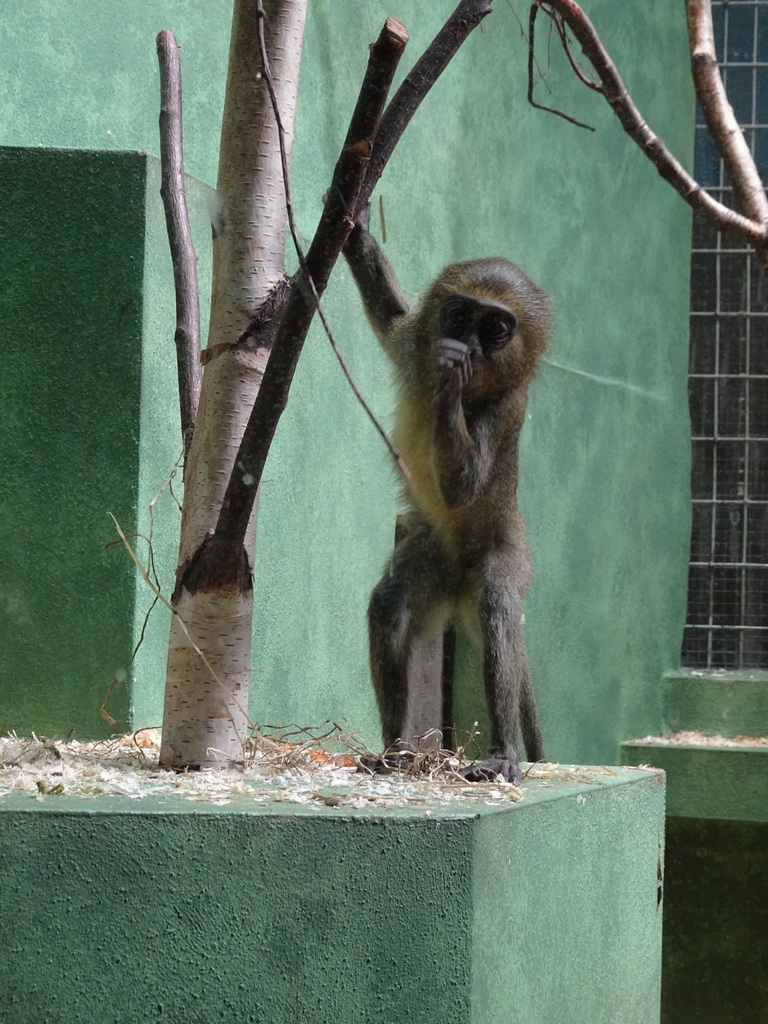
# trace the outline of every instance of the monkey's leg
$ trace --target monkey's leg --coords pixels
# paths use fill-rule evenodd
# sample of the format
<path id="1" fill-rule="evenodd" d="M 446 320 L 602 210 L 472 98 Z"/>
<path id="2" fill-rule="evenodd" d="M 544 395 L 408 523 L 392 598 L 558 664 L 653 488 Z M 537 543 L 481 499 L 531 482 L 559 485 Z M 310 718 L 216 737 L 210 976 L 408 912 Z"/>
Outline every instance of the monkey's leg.
<path id="1" fill-rule="evenodd" d="M 385 750 L 403 739 L 408 705 L 408 664 L 415 639 L 443 626 L 437 611 L 446 599 L 448 576 L 445 554 L 427 526 L 418 526 L 397 545 L 390 564 L 372 594 L 368 611 L 371 673 L 380 713 Z"/>
<path id="2" fill-rule="evenodd" d="M 532 685 L 525 649 L 523 645 L 524 665 L 525 670 L 521 682 L 520 705 L 520 724 L 527 757 L 530 762 L 540 761 L 545 759 L 537 705 Z"/>
<path id="3" fill-rule="evenodd" d="M 530 732 L 534 751 L 536 747 L 533 737 L 538 728 L 522 631 L 522 597 L 511 587 L 493 578 L 486 580 L 477 603 L 477 613 L 482 638 L 484 683 L 491 728 L 489 757 L 461 771 L 471 781 L 489 780 L 500 774 L 509 781 L 520 782 L 522 777 L 519 766 L 518 741 L 522 705 L 527 739 Z"/>

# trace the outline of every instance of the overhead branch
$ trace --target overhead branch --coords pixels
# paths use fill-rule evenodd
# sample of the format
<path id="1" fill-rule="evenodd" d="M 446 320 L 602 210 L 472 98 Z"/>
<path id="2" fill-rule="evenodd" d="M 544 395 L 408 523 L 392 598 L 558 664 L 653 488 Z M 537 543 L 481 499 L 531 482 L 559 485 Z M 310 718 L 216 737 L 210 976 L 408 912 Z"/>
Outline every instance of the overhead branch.
<path id="1" fill-rule="evenodd" d="M 201 384 L 199 296 L 197 274 L 197 260 L 190 225 L 184 183 L 181 74 L 178 45 L 171 31 L 162 30 L 156 39 L 161 85 L 161 104 L 159 120 L 161 164 L 161 195 L 164 208 L 175 283 L 176 309 L 175 342 L 176 346 L 182 437 L 185 454 L 188 452 L 198 408 Z"/>
<path id="2" fill-rule="evenodd" d="M 716 228 L 747 241 L 755 247 L 762 262 L 768 266 L 768 231 L 764 223 L 734 211 L 716 200 L 689 174 L 659 137 L 649 127 L 629 93 L 590 20 L 575 0 L 536 0 L 535 5 L 552 18 L 559 15 L 572 32 L 597 74 L 602 92 L 624 129 L 656 167 L 659 173 L 691 207 L 702 212 Z"/>
<path id="3" fill-rule="evenodd" d="M 738 204 L 747 217 L 764 225 L 768 224 L 768 204 L 764 185 L 757 170 L 752 154 L 726 94 L 717 60 L 710 0 L 686 0 L 688 30 L 690 42 L 692 75 L 696 94 L 710 132 L 716 142 L 730 177 Z"/>
<path id="4" fill-rule="evenodd" d="M 590 131 L 596 131 L 593 127 L 552 106 L 540 103 L 533 98 L 535 84 L 534 69 L 536 65 L 535 52 L 535 24 L 538 13 L 541 8 L 537 2 L 530 7 L 529 20 L 528 51 L 528 78 L 527 99 L 530 105 L 537 109 L 554 114 L 574 125 Z M 550 18 L 555 27 L 572 68 L 574 72 L 584 84 L 598 92 L 602 92 L 602 87 L 588 79 L 583 74 L 573 58 L 561 17 L 553 13 Z"/>

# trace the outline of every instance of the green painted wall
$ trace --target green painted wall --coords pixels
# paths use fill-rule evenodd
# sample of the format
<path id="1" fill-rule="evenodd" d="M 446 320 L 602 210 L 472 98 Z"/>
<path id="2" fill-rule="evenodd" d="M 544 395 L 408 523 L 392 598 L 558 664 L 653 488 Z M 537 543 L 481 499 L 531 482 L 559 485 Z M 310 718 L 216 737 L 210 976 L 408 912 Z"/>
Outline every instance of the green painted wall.
<path id="1" fill-rule="evenodd" d="M 686 393 L 689 217 L 687 211 L 621 131 L 597 96 L 577 90 L 558 57 L 548 78 L 558 105 L 599 128 L 593 135 L 526 106 L 525 49 L 512 10 L 500 1 L 419 111 L 381 185 L 388 227 L 388 250 L 406 288 L 415 293 L 449 260 L 494 252 L 511 257 L 554 295 L 558 319 L 552 350 L 534 388 L 523 446 L 521 493 L 537 575 L 527 609 L 528 639 L 551 759 L 614 762 L 619 740 L 658 729 L 658 679 L 677 663 L 684 608 L 688 530 L 688 434 Z M 333 716 L 377 742 L 376 716 L 365 661 L 364 615 L 367 597 L 391 544 L 396 492 L 384 452 L 349 391 L 322 336 L 312 334 L 264 478 L 257 558 L 257 602 L 252 711 L 256 720 L 316 722 Z M 227 34 L 227 4 L 214 13 L 192 12 L 186 4 L 135 1 L 127 25 L 106 5 L 79 0 L 63 6 L 38 0 L 4 14 L 7 60 L 0 78 L 0 144 L 157 150 L 154 35 L 161 26 L 175 29 L 183 47 L 188 170 L 209 184 L 214 180 Z M 367 46 L 387 14 L 396 14 L 411 28 L 411 61 L 454 5 L 315 0 L 310 5 L 294 161 L 294 189 L 301 233 L 311 235 L 367 56 Z M 617 8 L 607 0 L 597 0 L 588 7 L 645 115 L 684 160 L 690 156 L 693 118 L 682 11 L 659 0 Z M 339 269 L 328 293 L 328 309 L 354 373 L 385 421 L 391 404 L 386 363 L 377 351 L 344 268 Z M 149 361 L 171 356 L 172 304 L 158 209 L 149 207 L 143 344 Z M 163 660 L 146 647 L 132 692 L 134 725 L 158 724 Z M 166 448 L 138 460 L 135 516 L 168 472 Z M 150 406 L 146 377 L 138 419 L 151 431 L 177 430 L 174 410 Z M 90 722 L 94 716 L 63 675 L 55 702 L 73 702 Z M 129 586 L 130 575 L 111 550 L 109 587 Z M 465 686 L 461 719 L 467 724 L 479 716 L 479 701 Z M 14 522 L 26 523 L 14 496 L 6 495 Z M 83 463 L 96 472 L 86 437 Z M 170 506 L 161 530 L 177 526 Z M 162 616 L 157 616 L 157 648 L 162 647 Z M 205 226 L 198 229 L 198 246 L 205 251 Z"/>
<path id="2" fill-rule="evenodd" d="M 0 912 L 0 1020 L 9 1024 L 98 1024 L 250 1022 L 254 1024 L 485 1024 L 658 1024 L 661 923 L 657 871 L 663 838 L 664 785 L 654 773 L 623 770 L 611 777 L 598 768 L 569 783 L 529 780 L 525 802 L 488 805 L 482 792 L 448 806 L 427 786 L 419 810 L 278 803 L 260 807 L 241 795 L 224 807 L 167 797 L 119 798 L 35 797 L 14 793 L 0 801 L 0 854 L 4 884 Z"/>

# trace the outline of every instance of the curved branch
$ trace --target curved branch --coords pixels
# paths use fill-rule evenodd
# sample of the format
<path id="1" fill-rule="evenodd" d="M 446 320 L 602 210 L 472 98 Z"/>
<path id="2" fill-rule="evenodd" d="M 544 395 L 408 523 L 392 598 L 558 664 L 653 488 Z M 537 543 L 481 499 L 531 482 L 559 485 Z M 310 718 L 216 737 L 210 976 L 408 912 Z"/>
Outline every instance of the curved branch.
<path id="1" fill-rule="evenodd" d="M 725 162 L 739 206 L 748 217 L 764 225 L 768 224 L 768 203 L 764 187 L 745 137 L 727 97 L 720 73 L 716 53 L 710 0 L 686 0 L 688 30 L 690 42 L 692 76 L 697 97 L 709 129 Z"/>
<path id="2" fill-rule="evenodd" d="M 530 7 L 528 46 L 528 83 L 527 98 L 530 105 L 537 109 L 554 114 L 574 125 L 595 132 L 593 127 L 554 107 L 534 101 L 533 94 L 535 83 L 534 76 L 535 54 L 535 22 L 539 9 L 543 10 L 548 15 L 555 26 L 573 71 L 585 85 L 602 93 L 602 87 L 588 79 L 583 74 L 573 58 L 562 21 L 560 16 L 535 3 Z"/>
<path id="3" fill-rule="evenodd" d="M 594 68 L 601 82 L 603 94 L 625 130 L 656 167 L 659 173 L 681 196 L 693 208 L 702 211 L 717 229 L 739 237 L 754 245 L 762 262 L 768 264 L 768 230 L 764 224 L 739 214 L 712 198 L 678 161 L 660 138 L 650 129 L 628 92 L 617 70 L 589 19 L 575 0 L 537 0 L 535 5 L 559 14 L 569 27 L 580 44 L 583 52 Z"/>

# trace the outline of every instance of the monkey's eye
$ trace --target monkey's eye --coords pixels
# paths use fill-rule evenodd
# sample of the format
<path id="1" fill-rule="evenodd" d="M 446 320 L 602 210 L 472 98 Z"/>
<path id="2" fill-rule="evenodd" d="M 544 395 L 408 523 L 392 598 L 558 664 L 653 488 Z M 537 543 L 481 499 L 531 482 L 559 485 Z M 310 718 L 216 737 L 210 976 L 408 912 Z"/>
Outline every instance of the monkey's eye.
<path id="1" fill-rule="evenodd" d="M 498 349 L 505 346 L 511 339 L 514 333 L 516 322 L 512 315 L 506 316 L 500 313 L 492 313 L 482 319 L 479 330 L 479 339 L 484 349 Z"/>
<path id="2" fill-rule="evenodd" d="M 442 314 L 443 327 L 449 332 L 461 331 L 467 327 L 471 317 L 471 313 L 467 306 L 463 303 L 454 303 L 443 307 Z"/>

